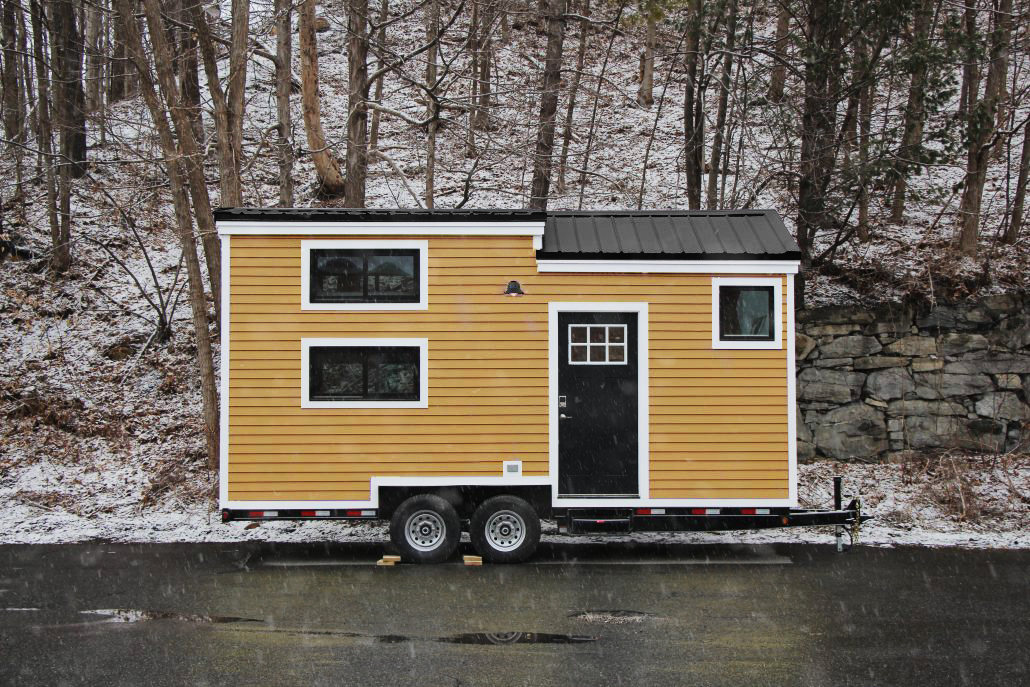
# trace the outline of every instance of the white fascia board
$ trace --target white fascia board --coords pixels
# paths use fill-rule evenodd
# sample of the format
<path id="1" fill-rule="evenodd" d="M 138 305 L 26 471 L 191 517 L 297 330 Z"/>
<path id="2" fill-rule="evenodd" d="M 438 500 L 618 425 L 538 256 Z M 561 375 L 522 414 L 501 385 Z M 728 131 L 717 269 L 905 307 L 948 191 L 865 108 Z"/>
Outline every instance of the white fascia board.
<path id="1" fill-rule="evenodd" d="M 539 259 L 537 263 L 538 272 L 571 273 L 637 273 L 660 274 L 797 274 L 801 262 L 792 260 L 601 260 L 583 260 Z"/>
<path id="2" fill-rule="evenodd" d="M 544 221 L 491 221 L 487 220 L 476 222 L 405 222 L 287 221 L 224 220 L 216 223 L 219 235 L 277 235 L 284 236 L 307 235 L 340 235 L 391 236 L 407 235 L 436 236 L 462 235 L 467 236 L 542 236 L 544 232 Z"/>

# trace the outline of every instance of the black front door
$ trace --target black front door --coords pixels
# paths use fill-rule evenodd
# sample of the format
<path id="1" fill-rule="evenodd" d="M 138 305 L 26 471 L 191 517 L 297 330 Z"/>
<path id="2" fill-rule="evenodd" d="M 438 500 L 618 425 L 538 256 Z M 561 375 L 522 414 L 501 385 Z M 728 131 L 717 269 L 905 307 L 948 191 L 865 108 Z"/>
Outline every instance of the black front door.
<path id="1" fill-rule="evenodd" d="M 558 402 L 554 412 L 558 413 L 558 487 L 560 496 L 638 496 L 638 416 L 637 315 L 633 313 L 558 313 Z"/>

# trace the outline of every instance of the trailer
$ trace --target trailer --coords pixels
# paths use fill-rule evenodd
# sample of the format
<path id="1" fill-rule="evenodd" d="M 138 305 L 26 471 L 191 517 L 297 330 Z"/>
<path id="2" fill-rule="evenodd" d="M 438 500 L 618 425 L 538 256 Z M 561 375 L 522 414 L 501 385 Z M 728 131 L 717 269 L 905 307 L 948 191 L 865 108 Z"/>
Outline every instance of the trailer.
<path id="1" fill-rule="evenodd" d="M 463 529 L 487 562 L 519 562 L 531 556 L 540 538 L 540 518 L 554 519 L 564 533 L 709 530 L 831 525 L 854 528 L 864 519 L 857 499 L 842 507 L 839 482 L 832 510 L 798 509 L 793 293 L 801 252 L 777 214 L 771 211 L 556 212 L 496 210 L 275 209 L 219 209 L 214 215 L 221 240 L 221 455 L 219 499 L 223 520 L 389 520 L 391 541 L 407 561 L 440 562 L 454 554 Z"/>

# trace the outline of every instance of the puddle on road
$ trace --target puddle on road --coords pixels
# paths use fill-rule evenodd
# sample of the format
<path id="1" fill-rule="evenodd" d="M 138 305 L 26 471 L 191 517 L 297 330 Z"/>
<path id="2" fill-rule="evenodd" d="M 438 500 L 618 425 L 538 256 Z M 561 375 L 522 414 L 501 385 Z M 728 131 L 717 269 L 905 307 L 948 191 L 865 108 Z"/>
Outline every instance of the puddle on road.
<path id="1" fill-rule="evenodd" d="M 248 632 L 369 639 L 381 643 L 394 644 L 421 641 L 454 644 L 481 645 L 537 644 L 579 644 L 599 641 L 599 637 L 586 635 L 544 633 L 538 632 L 465 633 L 436 637 L 419 637 L 399 635 L 376 635 L 329 629 L 261 628 L 249 626 Z M 131 609 L 95 609 L 80 612 L 80 614 L 105 616 L 105 619 L 86 624 L 93 625 L 112 623 L 139 623 L 153 621 L 173 621 L 202 624 L 265 623 L 263 620 L 236 616 L 202 615 L 174 612 Z"/>
<path id="2" fill-rule="evenodd" d="M 608 624 L 622 624 L 641 623 L 650 619 L 657 619 L 656 615 L 645 612 L 629 610 L 584 610 L 570 612 L 567 617 L 579 620 L 586 622 Z"/>
<path id="3" fill-rule="evenodd" d="M 189 614 L 185 613 L 131 609 L 95 609 L 93 610 L 80 611 L 80 614 L 106 616 L 106 619 L 98 622 L 107 623 L 134 623 L 159 620 L 169 620 L 202 624 L 219 624 L 245 622 L 262 623 L 260 619 L 230 616 Z"/>

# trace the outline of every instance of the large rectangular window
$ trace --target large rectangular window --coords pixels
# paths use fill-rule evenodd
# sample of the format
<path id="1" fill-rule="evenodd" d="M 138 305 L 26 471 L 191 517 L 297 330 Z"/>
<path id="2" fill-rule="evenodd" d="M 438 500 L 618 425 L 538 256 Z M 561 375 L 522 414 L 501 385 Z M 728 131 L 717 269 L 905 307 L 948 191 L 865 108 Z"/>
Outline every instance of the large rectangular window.
<path id="1" fill-rule="evenodd" d="M 427 339 L 303 339 L 302 344 L 302 407 L 374 408 L 379 407 L 427 407 L 426 360 Z"/>
<path id="2" fill-rule="evenodd" d="M 315 241 L 302 241 L 302 309 L 351 309 L 356 310 L 379 309 L 423 309 L 427 307 L 426 289 L 427 273 L 427 241 L 343 241 L 337 240 Z"/>
<path id="3" fill-rule="evenodd" d="M 713 348 L 734 349 L 781 349 L 781 333 L 782 287 L 779 279 L 771 278 L 717 278 L 713 279 Z"/>

